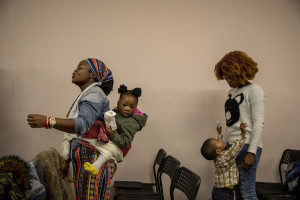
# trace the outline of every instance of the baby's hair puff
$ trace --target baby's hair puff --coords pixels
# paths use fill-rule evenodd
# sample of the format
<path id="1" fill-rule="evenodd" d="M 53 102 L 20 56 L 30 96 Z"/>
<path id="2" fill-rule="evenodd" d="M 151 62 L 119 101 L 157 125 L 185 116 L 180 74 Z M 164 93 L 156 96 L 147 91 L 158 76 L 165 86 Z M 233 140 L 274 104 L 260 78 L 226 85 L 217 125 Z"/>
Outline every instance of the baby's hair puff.
<path id="1" fill-rule="evenodd" d="M 254 79 L 256 74 L 259 70 L 257 66 L 258 64 L 250 57 L 245 53 L 241 51 L 234 51 L 227 53 L 215 66 L 215 70 L 214 70 L 216 78 L 219 80 L 224 80 L 224 74 L 226 74 L 235 78 L 239 80 L 240 83 L 245 84 L 245 81 Z"/>
<path id="2" fill-rule="evenodd" d="M 141 88 L 137 88 L 139 87 L 132 89 L 134 90 L 128 90 L 127 87 L 127 85 L 126 87 L 123 83 L 122 86 L 121 84 L 118 90 L 119 95 L 120 93 L 120 100 L 122 96 L 127 94 L 127 95 L 129 94 L 134 96 L 134 98 L 135 96 L 138 102 L 138 98 L 141 96 L 142 92 Z"/>

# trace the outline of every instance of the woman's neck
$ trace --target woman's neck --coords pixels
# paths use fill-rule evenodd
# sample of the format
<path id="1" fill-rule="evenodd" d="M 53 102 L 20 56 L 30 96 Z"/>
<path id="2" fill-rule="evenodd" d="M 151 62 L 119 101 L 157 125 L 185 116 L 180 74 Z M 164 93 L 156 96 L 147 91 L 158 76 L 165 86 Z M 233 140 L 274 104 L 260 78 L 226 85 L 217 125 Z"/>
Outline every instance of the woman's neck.
<path id="1" fill-rule="evenodd" d="M 245 84 L 241 84 L 238 88 L 242 88 L 243 87 L 251 84 L 251 82 L 250 82 L 248 80 L 244 82 L 246 83 Z"/>
<path id="2" fill-rule="evenodd" d="M 79 86 L 81 90 L 82 91 L 83 91 L 89 86 L 94 83 L 95 83 L 95 81 L 91 82 L 92 81 L 89 81 L 85 83 L 80 86 Z"/>

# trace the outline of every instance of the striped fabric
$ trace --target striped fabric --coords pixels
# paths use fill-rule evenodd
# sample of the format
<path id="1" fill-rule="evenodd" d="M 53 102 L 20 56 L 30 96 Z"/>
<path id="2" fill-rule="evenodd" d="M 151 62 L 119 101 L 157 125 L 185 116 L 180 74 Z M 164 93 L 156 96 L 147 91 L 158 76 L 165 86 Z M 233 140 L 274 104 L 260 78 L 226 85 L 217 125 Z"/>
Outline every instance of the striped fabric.
<path id="1" fill-rule="evenodd" d="M 91 70 L 92 72 L 95 76 L 97 82 L 106 82 L 113 79 L 112 73 L 106 66 L 103 62 L 97 59 L 91 58 L 87 58 L 89 59 L 84 60 L 87 64 Z"/>
<path id="2" fill-rule="evenodd" d="M 96 120 L 93 126 L 92 126 L 90 130 L 85 133 L 84 134 L 83 138 L 99 139 L 97 140 L 100 142 L 102 142 L 107 143 L 109 140 L 106 134 L 105 125 L 101 120 Z M 123 157 L 125 157 L 131 148 L 131 144 L 126 147 L 119 147 L 123 154 Z M 114 131 L 117 133 L 119 133 L 116 130 Z"/>
<path id="3" fill-rule="evenodd" d="M 91 175 L 85 171 L 83 166 L 86 161 L 92 163 L 98 158 L 99 154 L 95 148 L 88 143 L 81 140 L 77 140 L 80 144 L 75 150 L 71 152 L 71 157 L 73 164 L 73 170 L 75 179 L 76 195 L 77 200 L 110 200 L 110 182 L 113 175 L 115 171 L 116 166 L 113 161 L 108 160 L 101 168 L 99 174 L 96 176 Z"/>

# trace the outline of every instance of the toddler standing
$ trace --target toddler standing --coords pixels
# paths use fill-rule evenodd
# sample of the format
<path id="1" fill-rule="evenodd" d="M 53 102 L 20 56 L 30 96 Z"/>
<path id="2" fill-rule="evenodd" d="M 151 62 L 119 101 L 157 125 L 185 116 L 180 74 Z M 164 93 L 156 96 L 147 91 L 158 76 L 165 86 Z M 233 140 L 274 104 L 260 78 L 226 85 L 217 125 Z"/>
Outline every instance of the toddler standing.
<path id="1" fill-rule="evenodd" d="M 225 199 L 232 200 L 234 199 L 234 186 L 238 184 L 239 174 L 236 163 L 236 157 L 243 146 L 245 141 L 246 125 L 247 124 L 244 122 L 240 124 L 241 135 L 237 138 L 229 149 L 225 151 L 226 145 L 223 141 L 218 139 L 212 138 L 207 139 L 203 144 L 201 148 L 201 153 L 205 159 L 214 161 L 215 169 L 214 177 L 215 181 L 215 184 L 212 191 L 212 200 L 221 200 Z M 221 126 L 217 126 L 218 138 L 220 138 L 221 132 Z"/>

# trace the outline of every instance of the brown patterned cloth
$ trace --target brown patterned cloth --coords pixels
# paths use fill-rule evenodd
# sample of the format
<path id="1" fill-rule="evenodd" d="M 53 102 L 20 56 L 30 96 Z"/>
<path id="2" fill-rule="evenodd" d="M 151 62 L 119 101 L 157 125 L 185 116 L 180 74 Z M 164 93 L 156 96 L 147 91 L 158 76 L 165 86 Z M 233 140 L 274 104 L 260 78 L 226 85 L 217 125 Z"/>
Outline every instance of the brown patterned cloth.
<path id="1" fill-rule="evenodd" d="M 75 191 L 74 184 L 69 182 L 66 180 L 60 180 L 58 175 L 58 171 L 60 166 L 64 161 L 63 157 L 61 155 L 55 148 L 52 147 L 48 149 L 50 150 L 45 150 L 37 154 L 37 156 L 36 156 L 39 160 L 43 169 L 44 175 L 44 180 L 47 184 L 46 186 L 46 190 L 47 194 L 46 199 L 53 200 L 53 199 L 58 200 L 72 200 L 76 199 L 75 195 Z"/>

